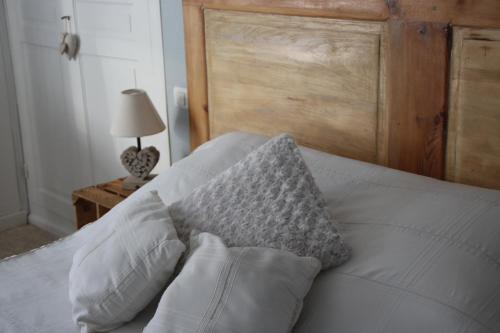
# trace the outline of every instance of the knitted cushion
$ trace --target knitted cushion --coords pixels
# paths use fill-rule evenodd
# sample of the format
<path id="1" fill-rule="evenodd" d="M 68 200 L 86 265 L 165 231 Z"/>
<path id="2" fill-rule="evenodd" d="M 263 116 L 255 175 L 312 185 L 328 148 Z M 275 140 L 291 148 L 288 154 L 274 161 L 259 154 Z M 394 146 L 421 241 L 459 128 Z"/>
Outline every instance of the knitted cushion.
<path id="1" fill-rule="evenodd" d="M 347 260 L 350 252 L 332 220 L 321 194 L 294 141 L 289 135 L 283 134 L 270 140 L 243 159 L 205 184 L 197 188 L 185 198 L 171 205 L 169 210 L 180 239 L 187 243 L 191 229 L 196 229 L 218 235 L 230 247 L 266 247 L 290 251 L 296 255 L 317 257 L 321 262 L 323 269 L 339 265 Z"/>

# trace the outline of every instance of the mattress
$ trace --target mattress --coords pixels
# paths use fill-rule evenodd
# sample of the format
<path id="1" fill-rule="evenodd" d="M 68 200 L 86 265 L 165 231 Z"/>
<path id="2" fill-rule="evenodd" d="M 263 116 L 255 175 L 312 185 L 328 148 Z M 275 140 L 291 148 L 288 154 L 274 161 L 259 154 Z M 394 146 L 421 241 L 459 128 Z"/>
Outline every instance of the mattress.
<path id="1" fill-rule="evenodd" d="M 293 333 L 354 332 L 500 332 L 500 192 L 444 182 L 319 152 L 301 147 L 303 155 L 327 201 L 330 210 L 353 249 L 352 259 L 346 264 L 320 274 L 306 299 L 303 311 Z M 97 222 L 65 238 L 35 251 L 0 262 L 0 332 L 79 332 L 71 319 L 71 308 L 68 298 L 68 276 L 73 254 L 77 249 L 99 231 L 101 225 Z M 176 164 L 133 195 L 156 189 L 167 204 L 179 199 L 220 172 L 229 167 L 265 141 L 263 137 L 241 133 L 231 133 L 206 143 L 189 156 Z M 156 308 L 156 300 L 129 324 L 113 332 L 141 332 Z"/>

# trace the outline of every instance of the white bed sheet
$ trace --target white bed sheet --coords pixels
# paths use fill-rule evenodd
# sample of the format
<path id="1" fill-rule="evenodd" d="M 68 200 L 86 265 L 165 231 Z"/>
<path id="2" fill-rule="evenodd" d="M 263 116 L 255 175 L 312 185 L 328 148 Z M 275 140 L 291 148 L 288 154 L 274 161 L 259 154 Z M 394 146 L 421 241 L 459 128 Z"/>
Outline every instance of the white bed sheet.
<path id="1" fill-rule="evenodd" d="M 347 241 L 353 248 L 353 257 L 346 265 L 320 274 L 307 297 L 302 315 L 295 329 L 294 333 L 354 332 L 500 332 L 500 191 L 487 190 L 439 181 L 314 151 L 303 148 L 302 152 L 320 188 L 323 192 L 333 215 L 344 231 Z M 73 253 L 101 227 L 95 223 L 70 236 L 31 253 L 8 259 L 0 263 L 0 332 L 9 333 L 79 332 L 71 320 L 71 309 L 67 295 L 67 281 Z M 234 132 L 207 143 L 190 156 L 176 164 L 134 195 L 140 195 L 148 190 L 156 189 L 167 204 L 181 198 L 193 189 L 236 162 L 266 140 L 262 137 Z M 124 333 L 141 332 L 155 310 L 155 302 L 129 324 L 115 331 Z"/>

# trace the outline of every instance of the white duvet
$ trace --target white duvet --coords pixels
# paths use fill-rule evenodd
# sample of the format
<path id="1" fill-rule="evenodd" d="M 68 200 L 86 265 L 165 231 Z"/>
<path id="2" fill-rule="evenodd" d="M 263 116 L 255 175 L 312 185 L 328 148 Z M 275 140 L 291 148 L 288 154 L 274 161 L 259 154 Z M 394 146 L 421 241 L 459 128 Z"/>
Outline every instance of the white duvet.
<path id="1" fill-rule="evenodd" d="M 313 285 L 294 333 L 429 332 L 500 332 L 500 192 L 448 183 L 313 151 L 308 149 L 302 149 L 305 158 L 336 219 L 340 224 L 353 251 L 353 259 L 338 268 L 321 273 Z M 100 229 L 101 225 L 97 222 L 68 237 L 33 252 L 0 262 L 0 333 L 61 332 L 79 332 L 71 318 L 71 308 L 68 297 L 68 275 L 74 252 Z M 148 190 L 156 189 L 167 204 L 179 199 L 197 186 L 233 164 L 266 140 L 262 137 L 234 132 L 207 143 L 190 156 L 176 164 L 134 195 L 140 195 Z M 132 322 L 113 332 L 141 332 L 157 307 L 155 301 Z"/>

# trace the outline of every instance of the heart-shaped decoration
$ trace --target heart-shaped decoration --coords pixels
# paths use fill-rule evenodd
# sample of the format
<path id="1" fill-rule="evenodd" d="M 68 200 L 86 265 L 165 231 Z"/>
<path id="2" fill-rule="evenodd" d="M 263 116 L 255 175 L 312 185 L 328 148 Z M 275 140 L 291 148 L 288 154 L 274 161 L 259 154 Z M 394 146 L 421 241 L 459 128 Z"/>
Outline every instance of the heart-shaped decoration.
<path id="1" fill-rule="evenodd" d="M 65 51 L 69 60 L 74 59 L 76 59 L 77 54 L 79 50 L 80 43 L 79 36 L 75 34 L 67 33 L 66 33 L 64 38 L 64 42 L 66 46 L 66 47 Z"/>
<path id="2" fill-rule="evenodd" d="M 150 173 L 154 168 L 159 161 L 160 153 L 156 148 L 152 147 L 148 147 L 143 149 L 139 151 L 137 147 L 133 146 L 125 150 L 120 156 L 122 164 L 127 170 L 130 174 L 140 179 L 145 179 Z"/>

